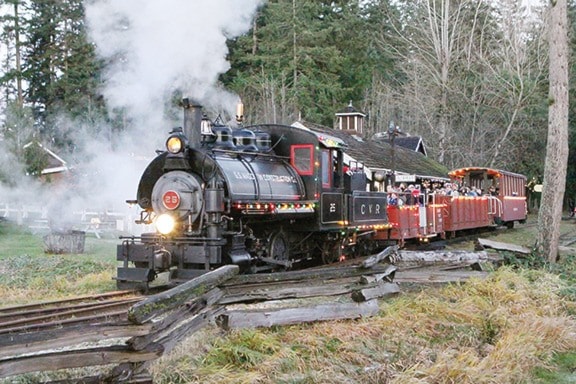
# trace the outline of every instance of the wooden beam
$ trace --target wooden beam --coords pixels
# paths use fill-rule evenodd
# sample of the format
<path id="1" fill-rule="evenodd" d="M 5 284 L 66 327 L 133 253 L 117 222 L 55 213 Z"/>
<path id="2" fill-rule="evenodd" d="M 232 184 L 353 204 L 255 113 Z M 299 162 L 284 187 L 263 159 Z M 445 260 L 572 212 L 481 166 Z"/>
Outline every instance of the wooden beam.
<path id="1" fill-rule="evenodd" d="M 364 268 L 371 268 L 375 266 L 386 259 L 390 260 L 391 257 L 398 254 L 398 245 L 393 245 L 395 246 L 390 246 L 385 249 L 376 255 L 369 257 L 362 262 L 361 266 Z"/>
<path id="2" fill-rule="evenodd" d="M 153 360 L 159 358 L 163 353 L 163 348 L 159 345 L 149 345 L 147 349 L 142 351 L 134 351 L 126 346 L 115 346 L 57 352 L 47 354 L 27 356 L 0 361 L 0 378 L 27 373 L 41 371 L 52 371 L 62 369 L 85 367 L 98 365 L 117 364 L 129 362 L 139 362 Z"/>
<path id="3" fill-rule="evenodd" d="M 393 265 L 387 265 L 385 272 L 367 275 L 362 275 L 360 282 L 363 284 L 367 284 L 379 282 L 383 281 L 392 282 L 394 278 L 397 267 Z"/>
<path id="4" fill-rule="evenodd" d="M 187 319 L 183 322 L 169 334 L 164 337 L 157 340 L 157 343 L 162 345 L 163 348 L 166 354 L 176 346 L 176 344 L 193 333 L 199 330 L 210 323 L 225 310 L 223 307 L 211 307 L 202 311 L 192 318 Z"/>
<path id="5" fill-rule="evenodd" d="M 233 289 L 225 290 L 225 294 L 218 304 L 226 305 L 245 302 L 257 302 L 271 300 L 277 300 L 293 298 L 302 298 L 322 296 L 334 296 L 349 293 L 355 288 L 351 285 L 357 285 L 358 278 L 339 279 L 327 282 L 320 280 L 315 282 L 309 281 L 287 282 L 273 286 L 269 285 L 259 286 L 248 285 L 247 287 L 240 287 Z"/>
<path id="6" fill-rule="evenodd" d="M 199 313 L 203 313 L 207 307 L 212 306 L 222 297 L 222 292 L 219 288 L 214 288 L 200 298 L 196 298 L 175 310 L 163 316 L 161 320 L 154 322 L 154 326 L 148 334 L 132 338 L 127 342 L 133 349 L 138 350 L 145 349 L 147 345 L 163 337 L 170 334 L 173 330 L 181 327 L 182 323 L 191 319 Z M 213 307 L 218 309 L 218 306 Z"/>
<path id="7" fill-rule="evenodd" d="M 408 251 L 402 250 L 399 255 L 395 264 L 400 267 L 404 265 L 416 265 L 420 267 L 434 265 L 468 265 L 479 262 L 485 262 L 489 260 L 488 255 L 486 251 L 477 251 L 473 252 L 469 251 Z"/>
<path id="8" fill-rule="evenodd" d="M 262 284 L 277 283 L 291 281 L 301 281 L 339 279 L 338 278 L 360 276 L 369 273 L 381 273 L 386 271 L 387 266 L 381 265 L 377 265 L 369 270 L 358 265 L 349 265 L 345 266 L 333 266 L 307 269 L 305 270 L 282 272 L 254 274 L 246 275 L 238 275 L 233 277 L 222 285 L 224 287 L 235 286 L 237 285 L 244 286 L 248 284 Z"/>
<path id="9" fill-rule="evenodd" d="M 489 274 L 489 272 L 485 272 L 468 270 L 451 270 L 447 271 L 436 268 L 416 268 L 412 269 L 401 270 L 396 276 L 395 281 L 401 283 L 414 283 L 418 284 L 439 283 L 448 283 L 463 282 L 471 278 L 486 278 Z"/>
<path id="10" fill-rule="evenodd" d="M 397 294 L 400 292 L 400 288 L 397 283 L 381 283 L 376 286 L 355 291 L 352 294 L 352 299 L 357 302 L 362 302 L 378 298 L 381 298 Z"/>
<path id="11" fill-rule="evenodd" d="M 150 332 L 152 326 L 148 324 L 144 325 L 122 324 L 85 324 L 72 327 L 65 327 L 56 330 L 42 331 L 37 332 L 6 335 L 0 339 L 0 359 L 27 353 L 53 350 L 57 348 L 72 346 L 84 343 L 94 342 L 114 338 L 122 338 L 146 335 Z"/>
<path id="12" fill-rule="evenodd" d="M 136 304 L 129 309 L 128 314 L 128 319 L 135 324 L 142 324 L 160 314 L 164 313 L 181 305 L 188 301 L 198 297 L 226 281 L 239 272 L 239 267 L 235 265 L 227 265 L 199 276 L 167 291 L 152 296 Z"/>
<path id="13" fill-rule="evenodd" d="M 223 329 L 240 328 L 269 327 L 279 325 L 285 325 L 309 322 L 345 319 L 350 319 L 373 316 L 377 314 L 379 310 L 378 302 L 375 300 L 371 300 L 359 303 L 352 302 L 348 303 L 334 303 L 324 304 L 294 308 L 282 308 L 259 310 L 231 310 L 222 315 L 217 318 L 217 322 Z"/>
<path id="14" fill-rule="evenodd" d="M 501 250 L 524 254 L 529 254 L 532 252 L 529 248 L 514 244 L 510 244 L 501 242 L 494 241 L 486 239 L 478 238 L 477 243 L 483 248 L 492 248 L 497 250 Z"/>

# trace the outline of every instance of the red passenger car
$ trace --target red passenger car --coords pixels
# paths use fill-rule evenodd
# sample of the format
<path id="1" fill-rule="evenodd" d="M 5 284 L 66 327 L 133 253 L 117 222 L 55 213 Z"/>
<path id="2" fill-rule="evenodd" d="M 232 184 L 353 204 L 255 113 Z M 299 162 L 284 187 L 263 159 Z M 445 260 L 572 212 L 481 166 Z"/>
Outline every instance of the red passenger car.
<path id="1" fill-rule="evenodd" d="M 515 222 L 526 222 L 527 210 L 525 191 L 526 177 L 522 175 L 510 172 L 488 168 L 473 167 L 457 169 L 449 173 L 452 183 L 446 183 L 445 187 L 435 190 L 427 190 L 417 203 L 388 205 L 387 210 L 389 225 L 389 230 L 378 233 L 379 238 L 397 241 L 402 244 L 409 240 L 425 241 L 434 237 L 444 238 L 453 236 L 459 231 L 502 225 L 512 228 Z"/>
<path id="2" fill-rule="evenodd" d="M 507 227 L 512 228 L 515 222 L 525 222 L 527 215 L 526 190 L 526 176 L 506 171 L 479 167 L 468 167 L 466 168 L 456 169 L 449 173 L 449 176 L 463 187 L 474 187 L 481 191 L 482 196 L 488 197 L 488 216 L 494 224 L 506 225 Z M 462 213 L 456 209 L 452 216 L 453 220 L 460 220 L 467 212 Z"/>

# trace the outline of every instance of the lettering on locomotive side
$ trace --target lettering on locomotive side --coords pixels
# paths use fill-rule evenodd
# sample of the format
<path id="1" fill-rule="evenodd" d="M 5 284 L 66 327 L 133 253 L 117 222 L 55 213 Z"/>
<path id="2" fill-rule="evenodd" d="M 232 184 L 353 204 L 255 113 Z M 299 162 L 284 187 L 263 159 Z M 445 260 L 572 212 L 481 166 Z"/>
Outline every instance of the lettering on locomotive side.
<path id="1" fill-rule="evenodd" d="M 360 207 L 360 211 L 362 215 L 371 214 L 380 214 L 382 206 L 378 203 L 374 204 L 361 204 Z"/>
<path id="2" fill-rule="evenodd" d="M 386 208 L 387 205 L 385 196 L 381 195 L 375 195 L 368 194 L 364 195 L 357 195 L 353 196 L 352 205 L 352 222 L 381 222 L 382 220 L 386 220 L 387 215 Z"/>
<path id="3" fill-rule="evenodd" d="M 234 171 L 233 174 L 236 179 L 241 180 L 256 180 L 277 183 L 287 183 L 296 184 L 297 182 L 296 178 L 292 176 L 288 175 L 263 174 L 255 174 L 247 172 L 242 172 Z"/>

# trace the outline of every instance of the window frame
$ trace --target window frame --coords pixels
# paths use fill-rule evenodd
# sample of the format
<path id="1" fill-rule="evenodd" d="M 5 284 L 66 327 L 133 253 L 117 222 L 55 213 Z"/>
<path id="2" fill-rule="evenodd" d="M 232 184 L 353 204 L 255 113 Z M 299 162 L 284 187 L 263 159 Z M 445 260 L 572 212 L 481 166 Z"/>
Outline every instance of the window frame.
<path id="1" fill-rule="evenodd" d="M 314 174 L 314 144 L 293 144 L 290 149 L 290 163 L 295 170 L 296 170 L 299 175 L 304 176 L 310 176 Z M 297 155 L 297 151 L 305 149 L 309 150 L 308 165 L 308 169 L 303 169 L 296 164 Z M 298 159 L 300 162 L 306 157 L 298 154 Z"/>
<path id="2" fill-rule="evenodd" d="M 333 167 L 333 151 L 330 149 L 322 149 L 321 154 L 322 163 L 321 168 L 321 172 L 320 176 L 323 188 L 331 188 L 333 185 L 333 172 L 334 174 Z M 327 181 L 325 178 L 326 175 Z"/>

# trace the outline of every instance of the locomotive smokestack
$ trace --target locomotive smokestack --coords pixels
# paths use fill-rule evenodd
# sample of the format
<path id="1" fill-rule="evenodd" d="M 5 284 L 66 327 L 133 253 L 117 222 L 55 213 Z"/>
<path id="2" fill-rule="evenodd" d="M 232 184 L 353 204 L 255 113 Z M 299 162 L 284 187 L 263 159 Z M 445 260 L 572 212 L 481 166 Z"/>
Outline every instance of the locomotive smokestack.
<path id="1" fill-rule="evenodd" d="M 187 97 L 182 100 L 182 104 L 184 111 L 184 120 L 183 124 L 184 126 L 183 130 L 185 135 L 188 139 L 190 147 L 195 148 L 200 147 L 201 139 L 202 108 L 202 106 L 195 103 L 191 103 Z"/>

